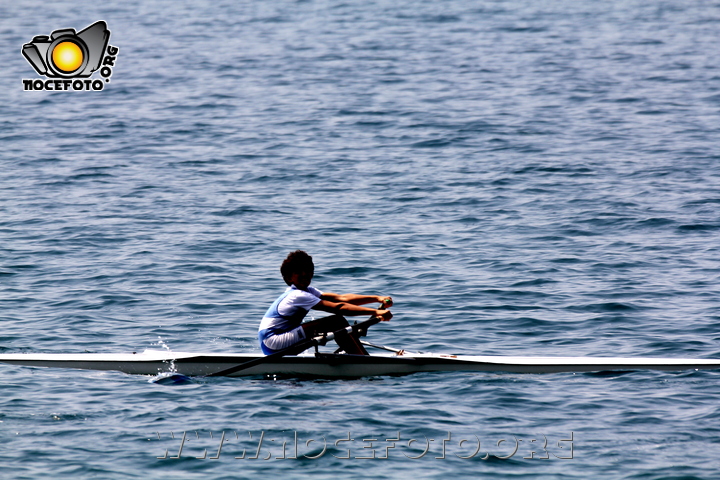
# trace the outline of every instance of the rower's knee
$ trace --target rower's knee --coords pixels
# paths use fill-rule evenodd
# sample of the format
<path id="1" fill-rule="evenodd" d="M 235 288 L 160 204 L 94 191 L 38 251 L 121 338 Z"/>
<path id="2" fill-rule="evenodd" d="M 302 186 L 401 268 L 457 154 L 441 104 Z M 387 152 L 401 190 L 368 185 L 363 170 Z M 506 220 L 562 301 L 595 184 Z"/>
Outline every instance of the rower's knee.
<path id="1" fill-rule="evenodd" d="M 306 337 L 314 337 L 319 335 L 337 331 L 345 328 L 350 325 L 342 315 L 332 315 L 301 324 Z"/>
<path id="2" fill-rule="evenodd" d="M 341 315 L 332 315 L 322 319 L 325 326 L 332 329 L 332 331 L 336 330 L 341 329 L 349 325 L 348 321 Z"/>

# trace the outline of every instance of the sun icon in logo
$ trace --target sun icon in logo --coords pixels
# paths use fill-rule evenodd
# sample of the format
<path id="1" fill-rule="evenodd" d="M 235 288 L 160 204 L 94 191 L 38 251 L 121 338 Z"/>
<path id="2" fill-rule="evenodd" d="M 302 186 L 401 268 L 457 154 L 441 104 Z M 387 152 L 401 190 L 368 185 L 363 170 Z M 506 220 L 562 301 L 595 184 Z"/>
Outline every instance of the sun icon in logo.
<path id="1" fill-rule="evenodd" d="M 52 52 L 52 62 L 57 68 L 63 72 L 69 73 L 74 72 L 82 66 L 84 58 L 83 52 L 79 45 L 71 41 L 63 41 L 55 46 Z"/>

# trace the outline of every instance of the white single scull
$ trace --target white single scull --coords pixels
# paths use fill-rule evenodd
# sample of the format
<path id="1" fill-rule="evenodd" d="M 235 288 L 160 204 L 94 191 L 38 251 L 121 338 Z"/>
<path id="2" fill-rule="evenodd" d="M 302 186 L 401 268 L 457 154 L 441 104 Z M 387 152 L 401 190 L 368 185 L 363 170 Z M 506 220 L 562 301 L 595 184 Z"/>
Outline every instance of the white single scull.
<path id="1" fill-rule="evenodd" d="M 423 372 L 448 372 L 455 371 L 478 372 L 540 373 L 652 370 L 677 371 L 696 369 L 720 369 L 720 359 L 655 358 L 629 357 L 535 357 L 513 356 L 473 356 L 409 353 L 385 354 L 367 356 L 323 353 L 286 356 L 268 361 L 232 373 L 227 376 L 279 375 L 297 377 L 341 378 L 409 374 Z M 204 376 L 223 371 L 256 359 L 264 358 L 263 354 L 179 353 L 149 350 L 142 353 L 129 353 L 123 354 L 101 353 L 54 354 L 32 353 L 0 354 L 0 363 L 29 366 L 118 371 L 130 374 L 155 375 L 166 371 L 191 376 Z"/>
<path id="2" fill-rule="evenodd" d="M 637 357 L 532 357 L 510 356 L 472 356 L 412 353 L 362 342 L 367 345 L 392 352 L 380 355 L 354 355 L 318 352 L 318 348 L 334 338 L 338 331 L 307 339 L 286 349 L 267 356 L 257 353 L 177 353 L 164 350 L 125 354 L 99 353 L 54 354 L 32 353 L 0 354 L 0 363 L 29 366 L 118 371 L 131 374 L 189 377 L 198 376 L 234 376 L 273 375 L 300 377 L 345 378 L 390 375 L 402 375 L 423 372 L 449 372 L 454 371 L 477 372 L 542 373 L 648 370 L 680 371 L 695 369 L 720 369 L 720 359 L 647 358 Z M 376 316 L 368 320 L 345 328 L 345 332 L 358 337 L 365 336 L 368 328 L 382 320 Z M 315 354 L 298 354 L 314 347 Z"/>

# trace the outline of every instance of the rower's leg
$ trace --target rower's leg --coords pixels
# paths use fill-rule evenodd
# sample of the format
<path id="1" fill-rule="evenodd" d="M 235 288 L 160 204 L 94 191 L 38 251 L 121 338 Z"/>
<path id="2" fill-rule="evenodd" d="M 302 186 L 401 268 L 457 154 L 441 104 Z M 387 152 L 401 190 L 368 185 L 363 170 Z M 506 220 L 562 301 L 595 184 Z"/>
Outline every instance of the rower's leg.
<path id="1" fill-rule="evenodd" d="M 335 332 L 349 326 L 348 322 L 342 315 L 333 315 L 301 324 L 307 338 L 317 336 L 324 333 Z M 348 354 L 364 355 L 369 355 L 359 340 L 346 332 L 343 332 L 336 335 L 335 340 L 338 345 Z"/>

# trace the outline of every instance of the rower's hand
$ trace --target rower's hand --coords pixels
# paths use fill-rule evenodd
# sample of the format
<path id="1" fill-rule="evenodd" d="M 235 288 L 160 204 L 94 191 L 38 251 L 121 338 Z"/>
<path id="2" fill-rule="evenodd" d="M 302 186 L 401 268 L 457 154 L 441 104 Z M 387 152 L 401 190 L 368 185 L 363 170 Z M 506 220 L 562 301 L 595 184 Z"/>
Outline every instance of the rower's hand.
<path id="1" fill-rule="evenodd" d="M 384 297 L 379 297 L 380 307 L 382 309 L 386 309 L 390 308 L 393 304 L 393 302 L 392 297 L 388 296 Z"/>
<path id="2" fill-rule="evenodd" d="M 380 309 L 375 311 L 375 316 L 380 318 L 382 322 L 383 321 L 388 321 L 393 317 L 392 313 L 388 310 L 384 309 Z"/>

